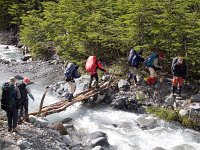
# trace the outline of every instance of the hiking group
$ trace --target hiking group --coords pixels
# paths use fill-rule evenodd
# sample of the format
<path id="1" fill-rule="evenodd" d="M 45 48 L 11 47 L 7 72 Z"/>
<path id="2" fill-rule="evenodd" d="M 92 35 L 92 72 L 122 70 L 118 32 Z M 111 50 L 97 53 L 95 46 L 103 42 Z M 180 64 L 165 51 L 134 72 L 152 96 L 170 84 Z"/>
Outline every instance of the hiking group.
<path id="1" fill-rule="evenodd" d="M 146 60 L 142 57 L 142 53 L 143 51 L 141 50 L 137 52 L 131 48 L 128 59 L 128 63 L 130 67 L 129 69 L 129 73 L 127 81 L 130 83 L 132 83 L 130 81 L 133 77 L 136 86 L 138 84 L 137 79 L 137 77 L 139 65 L 140 62 L 144 62 L 143 63 L 146 69 L 147 67 L 149 71 L 149 76 L 147 77 L 146 84 L 148 85 L 152 85 L 156 84 L 157 76 L 157 70 L 161 70 L 163 66 L 159 65 L 162 60 L 164 59 L 164 55 L 162 51 L 155 51 L 150 54 L 147 58 Z M 183 84 L 183 79 L 186 77 L 187 69 L 185 62 L 183 58 L 183 57 L 178 56 L 180 57 L 175 57 L 172 61 L 171 70 L 173 78 L 172 81 L 172 92 L 173 96 L 176 94 L 181 95 L 181 91 Z"/>
<path id="2" fill-rule="evenodd" d="M 24 121 L 28 121 L 28 94 L 34 101 L 34 98 L 32 94 L 28 85 L 30 83 L 30 79 L 26 77 L 22 78 L 22 81 L 18 82 L 17 81 L 15 77 L 11 77 L 10 80 L 10 81 L 4 83 L 2 87 L 1 104 L 1 108 L 6 111 L 8 123 L 8 131 L 11 132 L 11 131 L 16 132 L 17 130 L 17 124 L 20 124 L 24 119 Z"/>
<path id="3" fill-rule="evenodd" d="M 28 121 L 28 94 L 34 102 L 34 98 L 30 91 L 28 84 L 30 83 L 30 79 L 26 77 L 22 78 L 21 79 L 20 83 L 16 83 L 16 77 L 11 77 L 9 82 L 3 83 L 2 89 L 1 108 L 6 111 L 7 115 L 8 123 L 8 131 L 16 131 L 17 123 L 21 123 L 23 120 Z M 127 81 L 131 84 L 131 79 L 134 79 L 135 86 L 139 85 L 137 77 L 139 69 L 141 63 L 145 64 L 145 66 L 149 71 L 149 75 L 146 82 L 147 85 L 154 85 L 156 82 L 157 75 L 156 71 L 162 69 L 162 66 L 159 65 L 160 61 L 164 59 L 164 56 L 162 52 L 153 52 L 148 56 L 146 60 L 142 57 L 143 51 L 141 50 L 137 52 L 133 49 L 131 49 L 128 57 L 129 73 Z M 183 57 L 175 57 L 172 62 L 171 69 L 173 77 L 172 84 L 172 91 L 173 95 L 178 94 L 180 95 L 183 84 L 183 79 L 185 78 L 187 69 Z M 69 92 L 65 94 L 65 98 L 69 101 L 73 100 L 73 95 L 76 88 L 75 79 L 82 77 L 78 72 L 79 66 L 73 63 L 68 63 L 64 72 L 65 80 L 68 84 L 68 90 Z M 98 69 L 102 71 L 107 74 L 107 72 L 101 63 L 101 59 L 96 56 L 89 56 L 86 62 L 85 67 L 86 71 L 90 74 L 90 79 L 89 83 L 88 88 L 91 88 L 94 77 L 95 79 L 95 88 L 98 89 L 99 87 L 98 83 L 99 79 L 97 71 Z"/>

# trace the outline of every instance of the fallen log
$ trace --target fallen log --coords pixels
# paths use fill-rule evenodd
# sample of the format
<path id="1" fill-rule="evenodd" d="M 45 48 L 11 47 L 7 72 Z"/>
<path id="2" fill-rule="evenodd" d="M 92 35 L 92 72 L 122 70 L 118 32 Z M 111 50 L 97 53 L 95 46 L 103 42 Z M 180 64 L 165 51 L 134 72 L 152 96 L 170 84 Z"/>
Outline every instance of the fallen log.
<path id="1" fill-rule="evenodd" d="M 82 92 L 82 93 L 76 95 L 75 98 L 72 99 L 72 102 L 66 101 L 68 100 L 63 100 L 53 104 L 43 107 L 40 111 L 40 116 L 46 116 L 51 114 L 56 113 L 63 111 L 68 107 L 74 104 L 75 103 L 87 100 L 91 97 L 97 94 L 100 90 L 104 90 L 108 88 L 111 81 L 106 82 L 101 84 L 100 85 L 99 89 L 92 88 Z M 37 112 L 31 112 L 33 113 L 29 113 L 29 115 L 36 115 L 39 113 Z"/>

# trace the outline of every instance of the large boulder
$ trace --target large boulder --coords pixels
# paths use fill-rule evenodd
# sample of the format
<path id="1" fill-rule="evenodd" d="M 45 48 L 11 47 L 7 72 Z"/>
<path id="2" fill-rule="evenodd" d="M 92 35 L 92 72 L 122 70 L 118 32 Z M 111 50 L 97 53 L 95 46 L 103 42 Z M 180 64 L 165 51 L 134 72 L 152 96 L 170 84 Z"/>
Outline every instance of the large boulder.
<path id="1" fill-rule="evenodd" d="M 111 107 L 118 109 L 122 109 L 125 105 L 126 100 L 128 99 L 127 96 L 122 96 L 121 95 L 117 96 L 113 101 L 112 100 Z"/>
<path id="2" fill-rule="evenodd" d="M 146 100 L 145 99 L 145 93 L 142 91 L 137 91 L 136 94 L 136 99 L 140 101 Z"/>
<path id="3" fill-rule="evenodd" d="M 75 93 L 74 91 L 74 96 L 75 96 L 80 93 L 88 89 L 90 80 L 90 76 L 88 75 L 84 75 L 79 78 L 75 80 L 76 86 Z"/>
<path id="4" fill-rule="evenodd" d="M 200 104 L 200 93 L 197 93 L 199 94 L 193 95 L 191 96 L 190 101 L 191 103 L 195 102 L 199 102 Z"/>
<path id="5" fill-rule="evenodd" d="M 140 115 L 139 119 L 138 117 L 136 121 L 140 128 L 145 129 L 151 129 L 156 127 L 157 122 L 155 118 L 150 116 L 142 115 Z"/>
<path id="6" fill-rule="evenodd" d="M 107 134 L 99 131 L 92 133 L 88 136 L 86 137 L 86 141 L 85 145 L 89 146 L 91 148 L 98 147 L 96 146 L 101 146 L 103 148 L 109 147 L 110 145 L 107 138 Z"/>

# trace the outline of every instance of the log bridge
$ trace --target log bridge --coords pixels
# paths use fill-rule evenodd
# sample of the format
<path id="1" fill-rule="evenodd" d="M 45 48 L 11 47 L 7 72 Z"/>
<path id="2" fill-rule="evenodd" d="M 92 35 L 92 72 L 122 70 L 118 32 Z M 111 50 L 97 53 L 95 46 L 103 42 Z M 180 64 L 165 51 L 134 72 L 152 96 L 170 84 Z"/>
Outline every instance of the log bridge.
<path id="1" fill-rule="evenodd" d="M 43 103 L 45 96 L 47 92 L 47 89 L 44 93 L 42 97 L 40 105 L 39 110 L 38 112 L 32 112 L 28 114 L 30 115 L 39 116 L 43 117 L 51 114 L 60 112 L 65 110 L 70 106 L 76 103 L 85 101 L 89 99 L 91 97 L 97 94 L 98 94 L 99 91 L 108 89 L 110 85 L 111 81 L 111 77 L 110 76 L 110 80 L 106 82 L 102 83 L 99 84 L 99 88 L 97 89 L 96 89 L 93 87 L 78 94 L 73 98 L 71 102 L 70 102 L 67 100 L 62 100 L 58 102 L 43 107 Z"/>

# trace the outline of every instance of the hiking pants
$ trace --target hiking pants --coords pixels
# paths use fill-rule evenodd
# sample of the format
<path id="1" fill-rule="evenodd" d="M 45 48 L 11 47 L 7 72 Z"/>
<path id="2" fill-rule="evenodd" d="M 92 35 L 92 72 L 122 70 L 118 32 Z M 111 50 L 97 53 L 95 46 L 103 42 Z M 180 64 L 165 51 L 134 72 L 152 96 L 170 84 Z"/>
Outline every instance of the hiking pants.
<path id="1" fill-rule="evenodd" d="M 75 82 L 70 81 L 66 83 L 69 85 L 68 91 L 69 89 L 70 94 L 73 94 L 75 90 L 76 86 Z"/>
<path id="2" fill-rule="evenodd" d="M 95 74 L 90 76 L 90 80 L 89 85 L 90 88 L 93 80 L 94 77 L 96 80 L 96 85 L 98 85 L 98 79 L 99 81 L 98 74 L 96 72 Z"/>
<path id="3" fill-rule="evenodd" d="M 130 67 L 129 70 L 129 74 L 128 79 L 129 83 L 131 79 L 134 78 L 135 83 L 137 83 L 137 79 L 136 76 L 138 73 L 138 69 L 135 67 Z"/>
<path id="4" fill-rule="evenodd" d="M 157 77 L 157 75 L 155 69 L 151 67 L 148 68 L 150 73 L 150 77 L 153 78 Z"/>
<path id="5" fill-rule="evenodd" d="M 20 120 L 24 115 L 24 119 L 28 119 L 28 98 L 27 98 L 23 100 L 22 101 L 20 109 L 20 117 L 19 115 Z"/>
<path id="6" fill-rule="evenodd" d="M 175 88 L 176 87 L 178 83 L 178 87 L 182 87 L 183 83 L 183 79 L 184 78 L 180 77 L 173 76 L 172 84 Z"/>
<path id="7" fill-rule="evenodd" d="M 17 127 L 18 115 L 18 111 L 16 107 L 13 108 L 13 109 L 5 111 L 7 112 L 8 126 L 9 129 L 16 128 Z"/>

